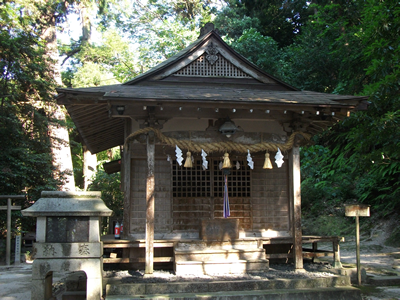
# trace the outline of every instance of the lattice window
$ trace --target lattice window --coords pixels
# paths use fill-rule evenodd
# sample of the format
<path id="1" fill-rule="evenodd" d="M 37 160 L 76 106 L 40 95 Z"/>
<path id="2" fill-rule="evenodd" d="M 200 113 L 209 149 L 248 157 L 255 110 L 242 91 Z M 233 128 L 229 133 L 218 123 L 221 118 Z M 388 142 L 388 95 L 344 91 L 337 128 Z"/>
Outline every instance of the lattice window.
<path id="1" fill-rule="evenodd" d="M 181 167 L 174 161 L 172 166 L 173 186 L 173 198 L 182 198 L 208 197 L 212 196 L 217 197 L 223 197 L 224 187 L 224 179 L 223 172 L 219 168 L 220 160 L 212 160 L 209 165 L 212 166 L 212 174 L 210 170 L 203 170 L 201 164 L 201 160 L 196 160 L 193 168 L 187 168 Z M 239 161 L 241 166 L 238 170 L 234 166 L 230 171 L 230 175 L 228 175 L 228 189 L 229 197 L 250 197 L 251 193 L 251 172 L 245 161 Z M 231 162 L 236 164 L 236 160 Z"/>
<path id="2" fill-rule="evenodd" d="M 221 55 L 217 54 L 218 58 L 214 64 L 210 64 L 206 58 L 205 53 L 196 60 L 184 68 L 176 72 L 174 75 L 181 76 L 217 77 L 242 78 L 252 78 L 250 76 L 235 66 Z"/>
<path id="3" fill-rule="evenodd" d="M 234 166 L 230 171 L 230 175 L 228 175 L 228 193 L 229 197 L 250 197 L 251 193 L 251 174 L 250 169 L 244 161 L 239 161 L 240 165 L 240 169 L 236 169 Z M 219 161 L 213 161 L 213 175 L 214 179 L 213 181 L 214 185 L 213 189 L 213 193 L 215 197 L 223 197 L 224 189 L 224 179 L 223 172 L 219 168 Z M 236 161 L 231 161 L 231 163 L 236 164 Z"/>
<path id="4" fill-rule="evenodd" d="M 203 163 L 199 160 L 196 160 L 193 168 L 187 168 L 179 166 L 176 161 L 173 161 L 172 169 L 173 183 L 173 197 L 182 197 L 186 198 L 191 197 L 210 197 L 211 189 L 211 183 L 210 170 L 203 170 L 201 164 Z"/>

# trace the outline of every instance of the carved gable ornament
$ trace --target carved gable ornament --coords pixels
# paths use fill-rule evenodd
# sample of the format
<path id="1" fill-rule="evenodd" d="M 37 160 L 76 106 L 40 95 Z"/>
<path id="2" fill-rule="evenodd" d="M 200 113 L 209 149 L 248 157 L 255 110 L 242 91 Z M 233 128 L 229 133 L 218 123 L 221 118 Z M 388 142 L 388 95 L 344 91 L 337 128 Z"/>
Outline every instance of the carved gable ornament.
<path id="1" fill-rule="evenodd" d="M 217 48 L 217 47 L 214 46 L 212 42 L 211 44 L 206 50 L 207 53 L 206 58 L 211 65 L 213 65 L 218 59 L 218 55 L 217 55 L 219 52 Z"/>

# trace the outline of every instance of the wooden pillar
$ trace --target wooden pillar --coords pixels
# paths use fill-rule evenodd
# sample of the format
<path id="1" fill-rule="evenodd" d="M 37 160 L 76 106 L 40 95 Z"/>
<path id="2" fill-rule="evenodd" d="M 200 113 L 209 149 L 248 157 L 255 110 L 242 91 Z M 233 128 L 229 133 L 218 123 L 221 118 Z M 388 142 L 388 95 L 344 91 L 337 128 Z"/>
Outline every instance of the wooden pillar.
<path id="1" fill-rule="evenodd" d="M 154 220 L 155 182 L 155 137 L 153 132 L 149 132 L 147 136 L 147 158 L 148 168 L 146 184 L 146 249 L 145 247 L 146 255 L 145 270 L 145 274 L 153 274 L 154 246 Z"/>
<path id="2" fill-rule="evenodd" d="M 6 245 L 6 265 L 10 265 L 11 246 L 11 198 L 8 198 L 7 201 L 7 226 Z"/>
<path id="3" fill-rule="evenodd" d="M 336 268 L 341 269 L 342 267 L 342 265 L 340 259 L 340 250 L 339 239 L 333 241 L 333 267 Z"/>
<path id="4" fill-rule="evenodd" d="M 23 199 L 26 197 L 23 195 L 0 195 L 0 199 L 7 199 L 7 206 L 0 206 L 0 210 L 7 210 L 7 221 L 6 225 L 7 225 L 6 246 L 6 265 L 10 265 L 11 261 L 10 262 L 11 248 L 11 217 L 12 219 L 11 211 L 14 210 L 21 210 L 21 206 L 13 206 L 12 203 L 12 199 Z"/>
<path id="5" fill-rule="evenodd" d="M 295 143 L 291 151 L 290 156 L 291 190 L 290 188 L 291 193 L 290 197 L 292 201 L 292 221 L 291 219 L 293 241 L 294 257 L 294 263 L 296 271 L 303 271 L 302 239 L 301 218 L 301 188 L 300 165 L 300 149 Z"/>
<path id="6" fill-rule="evenodd" d="M 131 150 L 130 148 L 132 143 L 130 141 L 123 150 L 123 162 L 121 168 L 121 178 L 124 194 L 124 201 L 123 224 L 124 228 L 123 229 L 122 238 L 128 238 L 130 233 L 131 213 L 131 163 L 132 165 L 131 158 Z M 130 119 L 126 119 L 125 124 L 125 140 L 131 132 L 132 120 Z"/>

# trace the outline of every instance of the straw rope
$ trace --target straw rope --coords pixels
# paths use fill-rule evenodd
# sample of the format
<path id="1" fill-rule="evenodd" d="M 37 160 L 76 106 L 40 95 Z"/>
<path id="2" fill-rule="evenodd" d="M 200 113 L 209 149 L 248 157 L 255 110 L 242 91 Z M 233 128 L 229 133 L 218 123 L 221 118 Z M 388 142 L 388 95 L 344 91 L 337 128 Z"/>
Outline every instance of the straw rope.
<path id="1" fill-rule="evenodd" d="M 297 134 L 303 136 L 306 140 L 310 140 L 311 135 L 301 132 L 294 132 L 284 144 L 279 143 L 263 142 L 255 144 L 244 144 L 228 141 L 224 142 L 202 143 L 193 142 L 192 140 L 180 140 L 173 138 L 167 137 L 161 133 L 161 131 L 155 128 L 149 127 L 138 130 L 128 136 L 125 141 L 125 146 L 139 135 L 149 133 L 147 132 L 153 131 L 158 139 L 163 143 L 175 147 L 175 145 L 182 149 L 186 149 L 192 152 L 199 153 L 203 149 L 204 151 L 209 153 L 214 152 L 221 152 L 226 151 L 230 152 L 247 153 L 248 149 L 250 152 L 269 151 L 277 151 L 279 146 L 280 151 L 288 151 L 293 147 L 294 139 Z"/>

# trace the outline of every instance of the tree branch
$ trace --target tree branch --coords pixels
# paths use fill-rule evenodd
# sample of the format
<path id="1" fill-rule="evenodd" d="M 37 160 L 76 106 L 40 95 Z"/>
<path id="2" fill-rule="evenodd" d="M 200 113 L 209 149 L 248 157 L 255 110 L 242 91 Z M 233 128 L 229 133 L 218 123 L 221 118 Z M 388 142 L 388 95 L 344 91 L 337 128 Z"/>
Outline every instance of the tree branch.
<path id="1" fill-rule="evenodd" d="M 66 53 L 67 57 L 65 58 L 61 64 L 61 65 L 65 65 L 63 64 L 71 57 L 75 54 L 79 52 L 81 49 L 81 47 L 77 47 L 79 48 L 76 48 Z"/>

